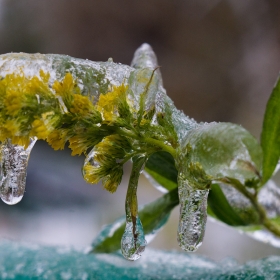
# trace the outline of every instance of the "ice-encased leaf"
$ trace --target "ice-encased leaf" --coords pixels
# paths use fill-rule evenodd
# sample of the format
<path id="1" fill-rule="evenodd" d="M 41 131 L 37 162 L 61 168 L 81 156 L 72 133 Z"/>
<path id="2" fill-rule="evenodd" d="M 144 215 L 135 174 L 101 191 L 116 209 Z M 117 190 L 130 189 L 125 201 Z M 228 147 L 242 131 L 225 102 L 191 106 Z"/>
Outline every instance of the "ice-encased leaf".
<path id="1" fill-rule="evenodd" d="M 262 150 L 256 139 L 250 133 L 240 126 L 229 123 L 211 123 L 198 126 L 198 128 L 191 130 L 185 139 L 181 149 L 179 149 L 176 164 L 178 170 L 185 178 L 190 186 L 202 189 L 214 180 L 221 180 L 224 178 L 234 178 L 244 184 L 249 180 L 259 180 L 262 160 Z"/>
<path id="2" fill-rule="evenodd" d="M 178 191 L 179 190 L 175 189 L 155 201 L 144 206 L 139 211 L 139 218 L 141 219 L 145 235 L 146 241 L 149 243 L 166 222 L 168 220 L 171 210 L 177 205 L 179 201 L 178 196 Z M 117 220 L 112 224 L 105 226 L 94 240 L 90 249 L 90 252 L 107 253 L 115 251 L 120 249 L 120 241 L 125 228 L 125 217 L 124 217 Z"/>
<path id="3" fill-rule="evenodd" d="M 270 97 L 267 104 L 263 122 L 263 126 L 261 136 L 261 144 L 263 151 L 263 183 L 267 182 L 272 175 L 279 160 L 280 154 L 280 78 L 278 78 L 274 88 Z"/>
<path id="4" fill-rule="evenodd" d="M 243 226 L 247 224 L 245 223 L 239 215 L 235 208 L 230 204 L 227 198 L 222 190 L 218 184 L 211 184 L 211 189 L 208 196 L 208 204 L 211 209 L 217 218 L 227 224 L 233 226 Z M 231 186 L 227 187 L 234 190 Z"/>

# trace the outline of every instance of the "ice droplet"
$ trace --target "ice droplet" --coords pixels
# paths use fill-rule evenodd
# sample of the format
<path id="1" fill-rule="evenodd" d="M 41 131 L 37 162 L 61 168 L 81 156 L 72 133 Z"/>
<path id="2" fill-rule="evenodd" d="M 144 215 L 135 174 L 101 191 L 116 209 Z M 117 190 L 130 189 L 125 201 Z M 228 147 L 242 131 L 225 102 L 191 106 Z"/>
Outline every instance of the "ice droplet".
<path id="1" fill-rule="evenodd" d="M 179 245 L 183 250 L 191 252 L 196 251 L 202 243 L 204 235 L 207 217 L 207 197 L 210 190 L 196 190 L 189 187 L 185 185 L 179 185 L 180 212 L 179 226 L 178 227 L 177 238 Z"/>
<path id="2" fill-rule="evenodd" d="M 30 153 L 37 139 L 30 139 L 30 143 L 26 150 L 22 145 L 13 145 L 10 140 L 6 140 L 5 142 L 0 145 L 0 196 L 3 202 L 10 205 L 13 205 L 19 202 L 22 198 L 24 194 L 25 188 L 26 179 L 28 162 Z"/>
<path id="3" fill-rule="evenodd" d="M 121 250 L 123 255 L 126 259 L 134 261 L 140 258 L 142 253 L 145 249 L 146 243 L 145 237 L 143 229 L 142 224 L 138 216 L 137 216 L 134 223 L 131 221 L 127 221 L 125 231 L 122 237 L 121 244 Z"/>

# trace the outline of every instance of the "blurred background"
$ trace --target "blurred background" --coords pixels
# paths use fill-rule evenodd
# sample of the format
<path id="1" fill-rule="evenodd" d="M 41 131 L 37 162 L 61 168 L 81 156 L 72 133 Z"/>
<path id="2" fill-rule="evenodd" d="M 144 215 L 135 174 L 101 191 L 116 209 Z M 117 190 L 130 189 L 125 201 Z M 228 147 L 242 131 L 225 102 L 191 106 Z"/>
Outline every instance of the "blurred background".
<path id="1" fill-rule="evenodd" d="M 117 62 L 130 64 L 134 51 L 144 42 L 150 43 L 157 55 L 167 92 L 177 107 L 198 121 L 223 121 L 241 124 L 259 139 L 265 106 L 280 69 L 280 2 L 275 0 L 250 0 L 246 1 L 226 0 L 176 0 L 124 1 L 51 0 L 45 1 L 27 0 L 23 1 L 9 0 L 0 0 L 0 53 L 18 52 L 66 54 L 75 57 L 97 61 L 104 61 L 111 57 Z M 124 213 L 124 202 L 130 166 L 126 166 L 126 171 L 123 182 L 115 194 L 108 193 L 99 185 L 89 185 L 84 182 L 80 171 L 84 157 L 70 157 L 70 150 L 54 152 L 45 142 L 39 142 L 32 151 L 28 171 L 26 193 L 19 205 L 11 206 L 0 203 L 0 237 L 23 241 L 54 245 L 70 245 L 80 249 L 88 246 L 103 224 L 112 222 Z M 197 253 L 218 260 L 231 255 L 241 262 L 271 254 L 280 254 L 280 250 L 253 240 L 224 225 L 209 221 L 207 227 L 205 241 Z M 180 250 L 176 241 L 176 234 L 178 219 L 178 209 L 176 209 L 167 225 L 149 246 L 164 249 Z M 139 204 L 149 203 L 162 195 L 153 188 L 145 178 L 141 177 L 139 187 Z"/>

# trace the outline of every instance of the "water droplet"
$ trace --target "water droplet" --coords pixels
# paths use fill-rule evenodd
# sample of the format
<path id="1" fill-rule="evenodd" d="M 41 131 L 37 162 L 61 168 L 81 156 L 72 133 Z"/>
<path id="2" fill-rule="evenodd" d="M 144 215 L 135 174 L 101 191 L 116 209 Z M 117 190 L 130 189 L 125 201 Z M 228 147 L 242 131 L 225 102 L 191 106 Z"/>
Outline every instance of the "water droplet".
<path id="1" fill-rule="evenodd" d="M 180 212 L 180 216 L 178 229 L 177 238 L 179 245 L 183 250 L 191 252 L 196 251 L 202 243 L 204 235 L 207 217 L 207 197 L 210 190 L 196 190 L 184 185 L 179 186 Z"/>
<path id="2" fill-rule="evenodd" d="M 146 243 L 145 237 L 141 221 L 140 221 L 139 217 L 136 217 L 135 222 L 129 221 L 126 222 L 126 226 L 125 231 L 122 237 L 121 244 L 121 250 L 123 255 L 126 259 L 134 261 L 140 258 L 145 249 Z M 130 220 L 132 219 L 127 219 Z"/>
<path id="3" fill-rule="evenodd" d="M 37 139 L 30 139 L 30 143 L 26 150 L 22 145 L 13 145 L 10 140 L 6 140 L 5 142 L 0 145 L 0 196 L 3 202 L 10 205 L 13 205 L 19 202 L 22 198 L 24 194 L 26 180 L 28 161 L 30 153 Z"/>

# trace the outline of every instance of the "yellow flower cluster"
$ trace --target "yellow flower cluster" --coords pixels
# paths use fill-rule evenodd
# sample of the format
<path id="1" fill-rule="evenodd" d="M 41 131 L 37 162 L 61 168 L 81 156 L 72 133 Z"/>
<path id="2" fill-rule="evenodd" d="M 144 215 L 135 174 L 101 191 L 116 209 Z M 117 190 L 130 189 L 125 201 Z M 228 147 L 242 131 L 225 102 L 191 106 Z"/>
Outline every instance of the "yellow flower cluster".
<path id="1" fill-rule="evenodd" d="M 125 161 L 124 159 L 131 151 L 131 146 L 129 142 L 123 137 L 118 135 L 111 135 L 106 137 L 99 143 L 95 146 L 93 155 L 94 165 L 89 162 L 85 165 L 83 169 L 84 179 L 91 184 L 95 184 L 102 180 L 103 187 L 107 190 L 111 192 L 115 192 L 119 184 L 120 184 L 123 173 L 123 165 Z"/>
<path id="2" fill-rule="evenodd" d="M 45 139 L 47 136 L 47 131 L 51 130 L 50 125 L 54 122 L 50 120 L 46 123 L 44 121 L 44 115 L 46 110 L 50 109 L 53 116 L 55 109 L 53 105 L 55 98 L 51 90 L 48 86 L 48 82 L 49 76 L 42 71 L 40 71 L 40 77 L 27 78 L 23 73 L 19 74 L 9 74 L 4 78 L 0 80 L 0 102 L 1 100 L 0 108 L 0 140 L 2 143 L 5 139 L 10 138 L 13 144 L 24 144 L 25 148 L 28 145 L 30 137 L 35 136 L 41 139 Z M 39 97 L 43 96 L 45 100 L 45 104 L 51 106 L 45 106 L 41 109 Z"/>
<path id="3" fill-rule="evenodd" d="M 92 97 L 82 95 L 79 87 L 71 74 L 67 72 L 62 81 L 55 81 L 51 86 L 49 82 L 50 74 L 46 73 L 41 70 L 39 76 L 27 77 L 24 73 L 16 74 L 9 74 L 0 80 L 0 141 L 4 142 L 7 138 L 11 139 L 13 144 L 24 144 L 25 148 L 29 143 L 29 138 L 34 137 L 45 140 L 56 150 L 64 148 L 66 142 L 69 141 L 72 151 L 72 155 L 85 153 L 87 149 L 101 141 L 107 135 L 105 130 L 98 136 L 99 126 L 109 124 L 115 119 L 118 114 L 118 103 L 125 95 L 127 88 L 123 85 L 113 88 L 112 92 L 105 94 L 101 94 L 95 106 Z"/>
<path id="4" fill-rule="evenodd" d="M 104 121 L 111 122 L 116 119 L 118 108 L 119 103 L 126 94 L 127 89 L 128 87 L 123 84 L 121 84 L 121 85 L 117 87 L 117 86 L 113 87 L 113 91 L 105 94 L 101 94 L 98 101 L 97 105 L 97 109 L 102 115 Z"/>

